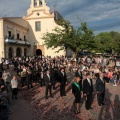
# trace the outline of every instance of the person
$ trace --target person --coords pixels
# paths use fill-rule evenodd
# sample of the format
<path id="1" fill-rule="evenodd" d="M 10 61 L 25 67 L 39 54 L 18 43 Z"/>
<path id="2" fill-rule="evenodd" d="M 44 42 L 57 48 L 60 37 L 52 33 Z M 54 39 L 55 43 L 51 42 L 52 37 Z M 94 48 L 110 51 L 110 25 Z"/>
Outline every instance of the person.
<path id="1" fill-rule="evenodd" d="M 105 79 L 103 77 L 103 73 L 100 73 L 100 77 L 98 79 L 97 77 L 96 83 L 96 87 L 97 95 L 98 105 L 100 106 L 104 105 L 104 101 L 105 91 Z"/>
<path id="2" fill-rule="evenodd" d="M 55 77 L 56 78 L 55 68 L 53 64 L 52 67 L 50 70 L 52 82 L 53 90 L 57 90 L 55 88 L 56 81 Z"/>
<path id="3" fill-rule="evenodd" d="M 115 72 L 114 70 L 113 75 L 113 79 L 111 80 L 113 84 L 113 86 L 117 86 L 119 83 L 120 77 L 119 79 L 120 75 L 119 72 Z"/>
<path id="4" fill-rule="evenodd" d="M 100 70 L 98 65 L 96 65 L 94 69 L 94 73 L 96 78 L 100 77 L 99 76 L 99 74 Z"/>
<path id="5" fill-rule="evenodd" d="M 18 89 L 18 82 L 15 75 L 14 77 L 13 75 L 13 79 L 11 81 L 12 94 L 12 99 L 15 99 L 13 98 L 17 99 Z"/>
<path id="6" fill-rule="evenodd" d="M 60 94 L 61 98 L 62 96 L 66 96 L 65 89 L 65 87 L 67 83 L 67 78 L 64 68 L 61 68 L 61 70 L 58 76 L 60 84 Z"/>
<path id="7" fill-rule="evenodd" d="M 79 77 L 80 79 L 79 84 L 82 92 L 82 80 L 83 78 L 82 73 L 80 68 L 79 67 L 75 73 L 75 77 Z"/>
<path id="8" fill-rule="evenodd" d="M 5 63 L 7 67 L 8 70 L 9 68 L 9 60 L 7 59 L 6 58 Z"/>
<path id="9" fill-rule="evenodd" d="M 86 98 L 85 105 L 86 110 L 92 109 L 91 104 L 92 104 L 92 100 L 93 88 L 93 84 L 90 73 L 86 73 L 86 78 L 83 82 L 83 93 Z"/>
<path id="10" fill-rule="evenodd" d="M 103 77 L 106 82 L 106 84 L 109 84 L 110 78 L 109 80 L 108 73 L 103 73 L 104 77 Z"/>
<path id="11" fill-rule="evenodd" d="M 108 73 L 108 77 L 110 80 L 110 81 L 114 87 L 113 77 L 114 78 L 112 69 L 110 68 Z"/>
<path id="12" fill-rule="evenodd" d="M 0 96 L 0 120 L 8 120 L 8 116 L 10 111 L 10 105 L 9 96 L 4 86 L 1 86 L 0 89 L 1 87 Z"/>
<path id="13" fill-rule="evenodd" d="M 46 86 L 45 95 L 46 99 L 48 99 L 48 89 L 49 91 L 50 97 L 54 97 L 52 95 L 52 91 L 51 86 L 52 88 L 52 83 L 51 79 L 50 72 L 48 69 L 46 73 L 44 76 L 45 88 Z"/>
<path id="14" fill-rule="evenodd" d="M 11 74 L 5 70 L 4 71 L 2 75 L 2 79 L 3 78 L 5 83 L 5 87 L 8 93 L 8 90 L 9 92 L 8 87 L 10 82 L 10 78 Z"/>
<path id="15" fill-rule="evenodd" d="M 26 78 L 27 86 L 28 90 L 29 88 L 29 84 L 31 88 L 33 87 L 32 84 L 32 74 L 30 70 L 29 71 L 28 69 Z"/>
<path id="16" fill-rule="evenodd" d="M 38 65 L 34 65 L 33 72 L 33 82 L 37 83 L 39 81 L 38 76 L 39 70 Z"/>
<path id="17" fill-rule="evenodd" d="M 27 73 L 26 75 L 27 71 L 24 69 L 23 69 L 20 74 L 21 76 L 21 84 L 23 88 L 24 86 L 26 81 L 26 77 Z"/>
<path id="18" fill-rule="evenodd" d="M 79 82 L 81 81 L 80 77 L 75 77 L 74 81 L 72 85 L 72 92 L 75 98 L 74 102 L 73 103 L 75 111 L 75 114 L 81 113 L 80 112 L 79 108 L 80 109 L 81 95 L 81 88 Z"/>
<path id="19" fill-rule="evenodd" d="M 3 86 L 5 87 L 5 82 L 3 78 L 1 78 L 0 81 L 0 87 Z"/>
<path id="20" fill-rule="evenodd" d="M 41 67 L 40 78 L 40 85 L 41 87 L 45 85 L 44 82 L 44 77 L 43 79 L 44 75 L 44 71 L 43 67 Z"/>

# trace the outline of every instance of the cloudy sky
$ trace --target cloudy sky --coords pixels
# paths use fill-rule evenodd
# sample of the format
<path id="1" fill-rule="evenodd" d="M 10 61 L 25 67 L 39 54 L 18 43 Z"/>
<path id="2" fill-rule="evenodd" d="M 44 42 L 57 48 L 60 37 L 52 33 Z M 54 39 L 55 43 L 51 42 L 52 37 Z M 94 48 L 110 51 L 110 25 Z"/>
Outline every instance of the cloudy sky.
<path id="1" fill-rule="evenodd" d="M 78 27 L 80 24 L 79 20 L 76 18 L 79 17 L 83 22 L 87 22 L 88 23 L 88 27 L 94 30 L 95 34 L 106 31 L 116 31 L 120 32 L 120 0 L 46 0 L 48 6 L 50 6 L 52 12 L 54 9 L 60 12 L 62 16 L 71 22 L 74 27 Z M 20 17 L 26 15 L 26 12 L 30 5 L 31 1 L 32 0 L 0 0 L 0 17 L 8 16 L 12 17 L 16 17 L 16 16 Z"/>

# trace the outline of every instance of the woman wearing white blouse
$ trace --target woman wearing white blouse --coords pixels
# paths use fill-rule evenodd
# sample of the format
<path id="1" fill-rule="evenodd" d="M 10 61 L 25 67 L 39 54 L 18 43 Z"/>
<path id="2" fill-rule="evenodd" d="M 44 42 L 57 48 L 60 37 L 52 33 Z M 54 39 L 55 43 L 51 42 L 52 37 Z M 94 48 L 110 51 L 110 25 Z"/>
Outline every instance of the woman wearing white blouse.
<path id="1" fill-rule="evenodd" d="M 13 100 L 15 96 L 15 99 L 17 99 L 18 89 L 18 82 L 15 75 L 14 77 L 13 75 L 13 79 L 11 81 L 12 94 L 12 98 Z"/>

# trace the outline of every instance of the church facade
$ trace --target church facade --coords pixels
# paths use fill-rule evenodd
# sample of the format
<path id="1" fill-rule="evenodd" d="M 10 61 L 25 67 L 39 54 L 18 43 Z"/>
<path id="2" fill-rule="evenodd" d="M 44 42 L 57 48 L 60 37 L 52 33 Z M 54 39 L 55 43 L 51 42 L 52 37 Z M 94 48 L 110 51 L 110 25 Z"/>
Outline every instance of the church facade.
<path id="1" fill-rule="evenodd" d="M 55 52 L 59 49 L 58 48 L 54 49 L 46 49 L 48 48 L 44 45 L 44 41 L 42 38 L 44 33 L 48 32 L 52 32 L 53 29 L 58 26 L 55 21 L 55 19 L 60 19 L 61 15 L 57 12 L 50 13 L 50 9 L 47 5 L 45 0 L 31 0 L 31 4 L 29 9 L 27 11 L 27 15 L 22 18 L 16 17 L 8 17 L 0 18 L 0 48 L 1 46 L 0 55 L 0 59 L 3 58 L 11 58 L 16 56 L 20 57 L 27 56 L 39 55 L 50 56 L 55 57 L 53 56 L 65 55 L 65 51 L 61 51 L 58 53 Z"/>

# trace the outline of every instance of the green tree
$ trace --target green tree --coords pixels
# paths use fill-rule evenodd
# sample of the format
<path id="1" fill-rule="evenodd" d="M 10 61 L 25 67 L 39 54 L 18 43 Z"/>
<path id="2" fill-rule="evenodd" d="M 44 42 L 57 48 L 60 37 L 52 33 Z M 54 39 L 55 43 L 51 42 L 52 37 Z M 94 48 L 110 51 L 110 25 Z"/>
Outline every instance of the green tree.
<path id="1" fill-rule="evenodd" d="M 57 27 L 54 29 L 53 30 L 51 33 L 48 32 L 43 35 L 43 39 L 45 44 L 47 47 L 48 48 L 54 48 L 52 49 L 59 47 L 59 50 L 55 52 L 59 52 L 61 50 L 65 50 L 69 49 L 70 45 L 70 41 L 69 43 L 72 34 L 71 34 L 73 30 L 73 28 L 70 23 L 70 22 L 63 19 L 61 20 L 56 21 L 59 26 L 60 27 Z"/>
<path id="2" fill-rule="evenodd" d="M 92 50 L 96 48 L 96 43 L 94 39 L 94 35 L 92 30 L 87 28 L 87 23 L 85 22 L 80 22 L 80 27 L 77 28 L 79 29 L 74 29 L 70 22 L 63 19 L 58 21 L 57 22 L 57 23 L 60 27 L 55 28 L 52 33 L 48 33 L 48 32 L 43 35 L 44 42 L 48 49 L 49 48 L 54 48 L 52 49 L 59 47 L 61 48 L 56 52 L 60 52 L 58 51 L 63 50 L 71 49 L 75 54 L 76 56 L 80 50 Z"/>
<path id="3" fill-rule="evenodd" d="M 100 52 L 112 52 L 109 50 L 114 49 L 115 52 L 119 52 L 120 50 L 120 33 L 112 31 L 110 32 L 104 32 L 100 33 L 97 35 L 96 35 L 95 39 L 97 43 L 98 49 Z"/>

